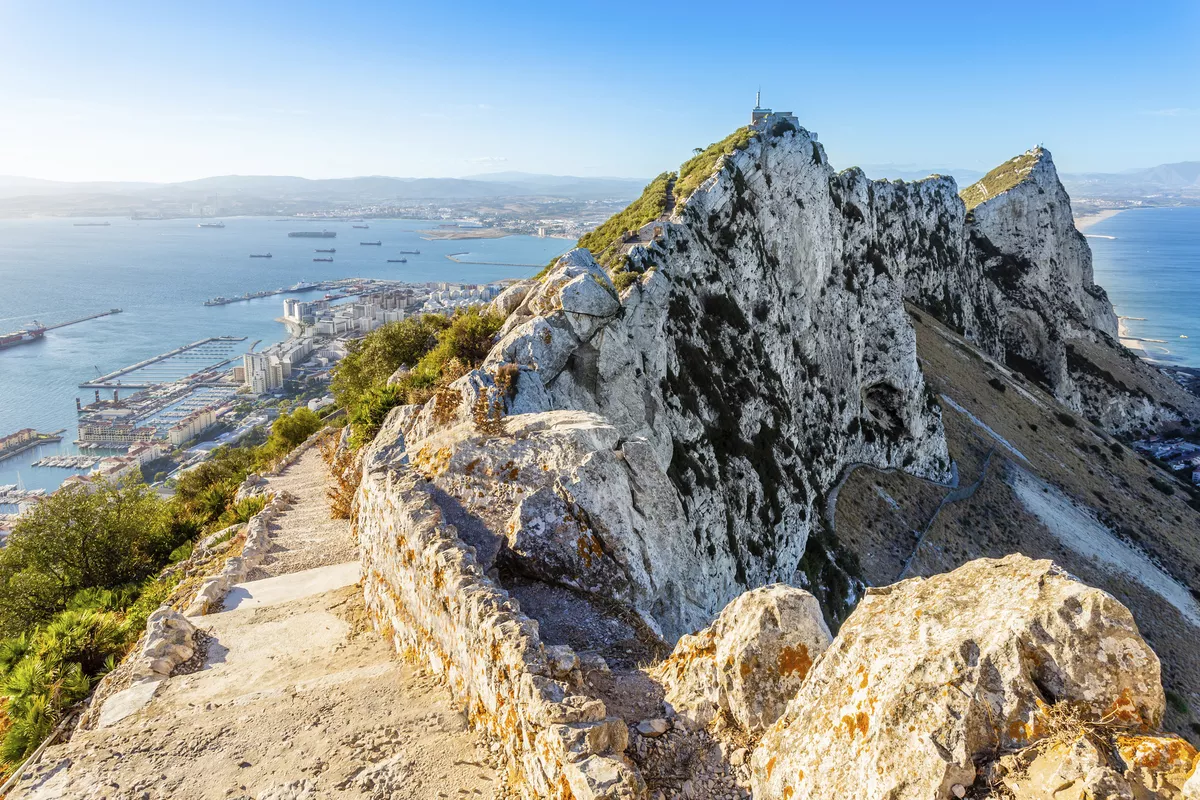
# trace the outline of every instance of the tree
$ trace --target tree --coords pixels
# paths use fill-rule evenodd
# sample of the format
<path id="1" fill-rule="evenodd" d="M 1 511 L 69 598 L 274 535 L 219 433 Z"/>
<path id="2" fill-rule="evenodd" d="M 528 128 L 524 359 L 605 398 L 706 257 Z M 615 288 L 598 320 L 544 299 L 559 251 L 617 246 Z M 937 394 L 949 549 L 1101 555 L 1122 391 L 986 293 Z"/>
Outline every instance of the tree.
<path id="1" fill-rule="evenodd" d="M 317 414 L 306 407 L 301 406 L 290 414 L 285 414 L 278 417 L 273 424 L 271 434 L 268 440 L 267 446 L 270 453 L 282 455 L 288 452 L 303 442 L 311 435 L 323 427 L 323 422 Z"/>
<path id="2" fill-rule="evenodd" d="M 387 379 L 402 365 L 413 366 L 437 344 L 439 333 L 449 327 L 450 321 L 440 315 L 424 315 L 386 324 L 372 332 L 355 345 L 334 371 L 331 390 L 341 407 L 350 409 L 367 390 L 386 384 Z"/>
<path id="3" fill-rule="evenodd" d="M 42 500 L 18 520 L 6 547 L 0 551 L 0 633 L 17 633 L 63 609 L 78 591 L 94 587 L 109 588 L 144 579 L 156 569 L 161 551 L 170 551 L 172 531 L 166 503 L 141 483 L 104 484 L 91 492 L 81 487 L 65 488 Z"/>

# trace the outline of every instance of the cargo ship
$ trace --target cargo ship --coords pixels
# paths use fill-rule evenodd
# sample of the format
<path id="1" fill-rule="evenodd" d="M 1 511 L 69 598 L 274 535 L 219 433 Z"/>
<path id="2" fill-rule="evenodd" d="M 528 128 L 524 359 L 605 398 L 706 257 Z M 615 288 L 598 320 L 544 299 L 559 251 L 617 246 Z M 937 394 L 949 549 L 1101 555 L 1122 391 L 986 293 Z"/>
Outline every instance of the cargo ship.
<path id="1" fill-rule="evenodd" d="M 331 248 L 329 249 L 316 249 L 315 252 L 320 253 L 329 253 L 331 254 L 336 252 L 336 249 Z"/>
<path id="2" fill-rule="evenodd" d="M 38 340 L 43 338 L 47 329 L 43 327 L 37 327 L 29 329 L 20 330 L 4 334 L 0 334 L 0 349 L 3 349 Z"/>
<path id="3" fill-rule="evenodd" d="M 202 223 L 198 224 L 197 228 L 209 228 L 222 229 L 226 226 L 223 222 L 217 222 L 213 223 Z"/>
<path id="4" fill-rule="evenodd" d="M 272 258 L 273 256 L 270 252 L 265 254 L 250 254 L 249 258 Z"/>
<path id="5" fill-rule="evenodd" d="M 373 242 L 360 242 L 360 245 L 367 246 L 381 246 L 383 242 L 379 241 Z"/>
<path id="6" fill-rule="evenodd" d="M 398 259 L 388 259 L 386 263 L 407 263 L 407 259 L 403 258 Z"/>
<path id="7" fill-rule="evenodd" d="M 74 227 L 106 227 L 110 226 L 110 222 L 89 222 L 85 223 L 74 223 Z"/>
<path id="8" fill-rule="evenodd" d="M 399 250 L 398 253 L 405 255 L 409 254 L 418 255 L 420 254 L 420 250 Z"/>
<path id="9" fill-rule="evenodd" d="M 369 229 L 369 225 L 364 224 L 362 225 L 352 225 L 352 228 L 359 229 Z"/>
<path id="10" fill-rule="evenodd" d="M 335 260 L 332 258 L 312 258 L 313 262 L 332 262 Z"/>
<path id="11" fill-rule="evenodd" d="M 301 231 L 299 232 L 289 232 L 287 237 L 296 238 L 336 238 L 336 232 L 326 231 Z"/>

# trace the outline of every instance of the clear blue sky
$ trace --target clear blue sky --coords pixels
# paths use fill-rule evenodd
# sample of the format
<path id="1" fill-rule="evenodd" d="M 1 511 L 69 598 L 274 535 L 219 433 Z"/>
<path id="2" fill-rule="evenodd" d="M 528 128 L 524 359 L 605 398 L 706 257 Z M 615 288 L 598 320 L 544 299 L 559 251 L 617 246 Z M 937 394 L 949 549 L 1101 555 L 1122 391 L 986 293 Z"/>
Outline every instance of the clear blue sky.
<path id="1" fill-rule="evenodd" d="M 0 173 L 66 180 L 180 180 L 218 174 L 453 176 L 503 170 L 586 175 L 651 176 L 745 122 L 760 84 L 765 105 L 792 110 L 823 139 L 834 165 L 879 164 L 985 169 L 1041 141 L 1065 171 L 1109 171 L 1200 158 L 1200 2 L 1142 2 L 752 3 L 496 2 L 384 3 L 68 2 L 0 0 Z"/>

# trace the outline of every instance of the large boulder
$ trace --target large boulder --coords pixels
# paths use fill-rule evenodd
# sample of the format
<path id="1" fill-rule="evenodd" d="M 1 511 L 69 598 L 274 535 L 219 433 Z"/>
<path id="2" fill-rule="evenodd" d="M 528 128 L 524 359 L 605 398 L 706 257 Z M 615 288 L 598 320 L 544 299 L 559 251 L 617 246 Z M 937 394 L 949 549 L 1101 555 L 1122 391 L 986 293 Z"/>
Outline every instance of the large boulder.
<path id="1" fill-rule="evenodd" d="M 681 716 L 699 726 L 707 726 L 722 713 L 745 732 L 757 735 L 776 721 L 799 689 L 816 658 L 830 645 L 831 637 L 815 597 L 803 590 L 780 583 L 746 592 L 730 602 L 711 626 L 693 635 L 683 636 L 668 659 L 655 668 L 655 676 L 664 686 L 666 699 Z"/>
<path id="2" fill-rule="evenodd" d="M 1093 725 L 1117 726 L 1126 731 L 1153 730 L 1161 722 L 1165 705 L 1158 658 L 1142 639 L 1128 610 L 1107 593 L 1085 586 L 1047 561 L 1016 555 L 997 560 L 979 559 L 946 574 L 868 591 L 775 726 L 764 735 L 751 760 L 755 796 L 761 800 L 795 798 L 891 798 L 895 800 L 941 800 L 976 783 L 978 767 L 1002 752 L 1020 750 L 1052 733 L 1070 730 L 1061 720 L 1076 719 L 1081 732 Z"/>

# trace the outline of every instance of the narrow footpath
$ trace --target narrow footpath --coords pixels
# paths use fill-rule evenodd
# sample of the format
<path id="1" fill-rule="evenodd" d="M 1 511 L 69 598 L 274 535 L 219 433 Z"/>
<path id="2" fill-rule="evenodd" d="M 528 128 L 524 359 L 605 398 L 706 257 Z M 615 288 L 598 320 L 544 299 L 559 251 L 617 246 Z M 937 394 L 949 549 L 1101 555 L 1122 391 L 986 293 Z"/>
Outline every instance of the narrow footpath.
<path id="1" fill-rule="evenodd" d="M 28 799 L 73 798 L 117 800 L 315 800 L 319 798 L 481 798 L 498 797 L 497 773 L 488 765 L 487 752 L 437 680 L 399 659 L 367 623 L 358 581 L 359 565 L 348 522 L 330 520 L 325 495 L 329 473 L 314 448 L 270 484 L 293 494 L 299 501 L 273 524 L 270 556 L 253 578 L 231 589 L 222 612 L 191 619 L 208 636 L 206 653 L 196 672 L 174 675 L 163 683 L 146 706 L 106 727 L 76 731 L 70 741 L 49 748 L 7 797 Z"/>

